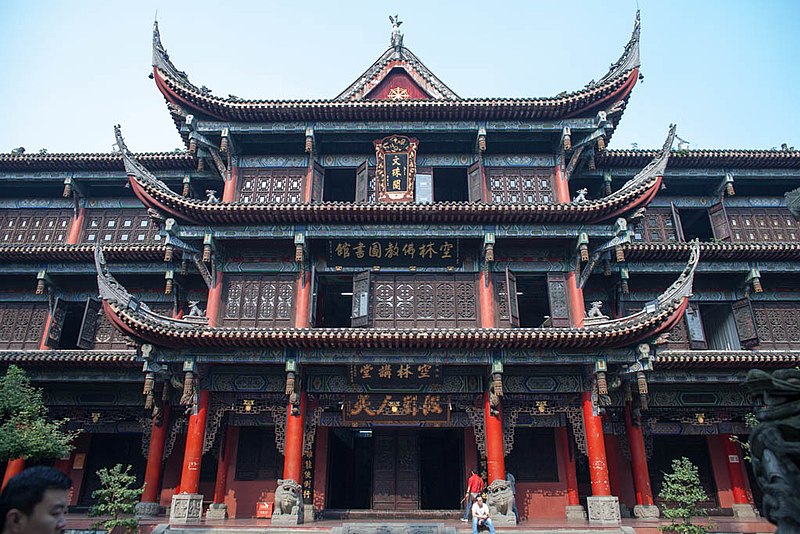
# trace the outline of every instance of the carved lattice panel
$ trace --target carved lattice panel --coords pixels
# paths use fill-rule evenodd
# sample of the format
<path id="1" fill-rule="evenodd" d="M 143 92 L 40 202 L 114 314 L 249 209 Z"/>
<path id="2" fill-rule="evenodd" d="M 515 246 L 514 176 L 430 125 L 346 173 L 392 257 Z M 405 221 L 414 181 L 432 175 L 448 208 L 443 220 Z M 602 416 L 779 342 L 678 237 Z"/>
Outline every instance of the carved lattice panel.
<path id="1" fill-rule="evenodd" d="M 0 245 L 14 245 L 34 243 L 39 244 L 53 244 L 66 243 L 70 225 L 72 210 L 64 209 L 39 209 L 35 210 L 4 210 L 0 216 Z"/>
<path id="2" fill-rule="evenodd" d="M 0 307 L 0 348 L 8 350 L 25 349 L 38 349 L 42 337 L 44 325 L 48 315 L 48 307 L 46 303 L 2 303 Z"/>
<path id="3" fill-rule="evenodd" d="M 759 341 L 758 344 L 760 349 L 792 349 L 797 347 L 800 342 L 800 303 L 771 303 L 753 302 L 752 304 Z"/>
<path id="4" fill-rule="evenodd" d="M 647 209 L 646 216 L 636 228 L 633 237 L 634 241 L 647 242 L 674 242 L 678 241 L 675 227 L 671 210 L 665 209 Z"/>
<path id="5" fill-rule="evenodd" d="M 113 327 L 101 308 L 99 312 L 99 318 L 95 333 L 94 350 L 122 350 L 129 349 L 129 342 L 130 338 L 117 329 Z M 168 303 L 147 303 L 148 307 L 156 313 L 169 317 L 172 315 L 172 304 Z"/>
<path id="6" fill-rule="evenodd" d="M 800 238 L 800 225 L 786 209 L 728 209 L 727 211 L 730 223 L 732 241 L 739 242 L 797 242 Z"/>
<path id="7" fill-rule="evenodd" d="M 291 327 L 294 321 L 295 293 L 296 276 L 292 274 L 271 274 L 259 276 L 252 275 L 242 276 L 232 276 L 225 280 L 224 305 L 221 324 L 225 326 L 248 327 Z"/>
<path id="8" fill-rule="evenodd" d="M 87 212 L 85 225 L 81 242 L 93 244 L 98 242 L 103 243 L 128 244 L 160 244 L 163 240 L 160 234 L 158 225 L 150 219 L 146 211 L 139 209 L 110 209 L 106 210 L 94 209 Z"/>
<path id="9" fill-rule="evenodd" d="M 427 328 L 450 327 L 471 327 L 478 326 L 477 289 L 474 274 L 441 274 L 437 275 L 374 275 L 373 292 L 373 304 L 374 326 L 380 328 Z"/>
<path id="10" fill-rule="evenodd" d="M 490 192 L 491 202 L 497 204 L 520 204 L 531 205 L 543 203 L 549 203 L 554 201 L 552 186 L 552 168 L 514 168 L 486 167 L 486 171 Z"/>
<path id="11" fill-rule="evenodd" d="M 254 169 L 241 169 L 240 174 L 239 201 L 245 203 L 270 203 L 289 204 L 302 203 L 304 199 L 304 191 L 303 186 L 306 176 L 306 169 L 302 168 L 284 169 Z"/>

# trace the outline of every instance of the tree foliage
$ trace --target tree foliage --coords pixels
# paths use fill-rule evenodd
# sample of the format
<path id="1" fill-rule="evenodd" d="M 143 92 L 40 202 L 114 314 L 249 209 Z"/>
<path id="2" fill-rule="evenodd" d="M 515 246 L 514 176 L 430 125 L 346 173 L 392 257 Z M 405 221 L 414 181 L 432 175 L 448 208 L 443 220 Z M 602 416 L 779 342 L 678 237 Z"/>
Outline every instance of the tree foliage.
<path id="1" fill-rule="evenodd" d="M 131 466 L 118 464 L 109 469 L 104 468 L 97 471 L 101 484 L 101 488 L 93 492 L 92 496 L 98 500 L 97 504 L 89 508 L 89 515 L 93 517 L 107 517 L 93 525 L 93 528 L 101 527 L 110 532 L 117 526 L 123 527 L 127 533 L 135 532 L 138 526 L 138 520 L 134 515 L 136 506 L 143 491 L 143 487 L 136 487 L 136 476 L 130 473 Z"/>
<path id="2" fill-rule="evenodd" d="M 14 365 L 10 365 L 5 375 L 0 378 L 0 461 L 22 458 L 35 461 L 65 457 L 72 449 L 71 443 L 78 432 L 65 432 L 64 427 L 69 420 L 50 420 L 42 391 L 32 386 L 25 371 Z"/>
<path id="3" fill-rule="evenodd" d="M 705 511 L 697 507 L 700 502 L 706 501 L 708 497 L 702 487 L 699 477 L 698 469 L 686 456 L 672 461 L 672 472 L 665 475 L 659 497 L 664 503 L 662 511 L 664 517 L 672 520 L 672 524 L 660 527 L 663 532 L 677 532 L 681 534 L 704 534 L 708 531 L 706 526 L 692 524 L 692 518 L 706 515 Z"/>

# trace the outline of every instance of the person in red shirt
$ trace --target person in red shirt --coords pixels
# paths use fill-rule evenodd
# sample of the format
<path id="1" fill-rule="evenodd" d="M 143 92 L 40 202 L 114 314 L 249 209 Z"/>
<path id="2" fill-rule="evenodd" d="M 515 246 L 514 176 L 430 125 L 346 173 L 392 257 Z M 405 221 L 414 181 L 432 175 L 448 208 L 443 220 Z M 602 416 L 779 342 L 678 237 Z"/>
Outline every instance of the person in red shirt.
<path id="1" fill-rule="evenodd" d="M 465 496 L 466 506 L 464 516 L 460 520 L 465 522 L 469 521 L 472 509 L 472 506 L 476 499 L 482 492 L 485 486 L 483 479 L 478 475 L 476 469 L 471 469 L 471 475 L 467 481 L 467 486 Z"/>

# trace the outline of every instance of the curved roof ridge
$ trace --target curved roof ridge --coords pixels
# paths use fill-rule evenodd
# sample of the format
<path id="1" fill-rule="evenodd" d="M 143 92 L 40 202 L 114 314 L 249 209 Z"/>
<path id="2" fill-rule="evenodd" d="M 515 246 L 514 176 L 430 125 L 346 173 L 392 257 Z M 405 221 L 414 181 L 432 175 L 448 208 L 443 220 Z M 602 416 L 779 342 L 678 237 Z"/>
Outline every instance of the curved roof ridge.
<path id="1" fill-rule="evenodd" d="M 636 10 L 634 27 L 631 38 L 626 45 L 622 55 L 618 60 L 609 67 L 609 71 L 598 81 L 590 84 L 586 87 L 602 84 L 609 80 L 617 77 L 629 71 L 640 67 L 641 63 L 640 56 L 640 10 Z"/>

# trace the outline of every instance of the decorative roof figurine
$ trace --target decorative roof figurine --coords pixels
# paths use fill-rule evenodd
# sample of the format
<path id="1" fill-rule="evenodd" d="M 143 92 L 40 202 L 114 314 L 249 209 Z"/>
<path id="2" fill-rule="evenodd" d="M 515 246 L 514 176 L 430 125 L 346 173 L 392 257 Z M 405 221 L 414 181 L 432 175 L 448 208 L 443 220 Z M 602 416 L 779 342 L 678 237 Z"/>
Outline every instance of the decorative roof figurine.
<path id="1" fill-rule="evenodd" d="M 391 47 L 398 51 L 403 47 L 403 40 L 404 34 L 400 31 L 399 26 L 403 23 L 399 19 L 399 15 L 395 15 L 393 18 L 390 14 L 389 19 L 392 24 L 391 39 Z"/>

